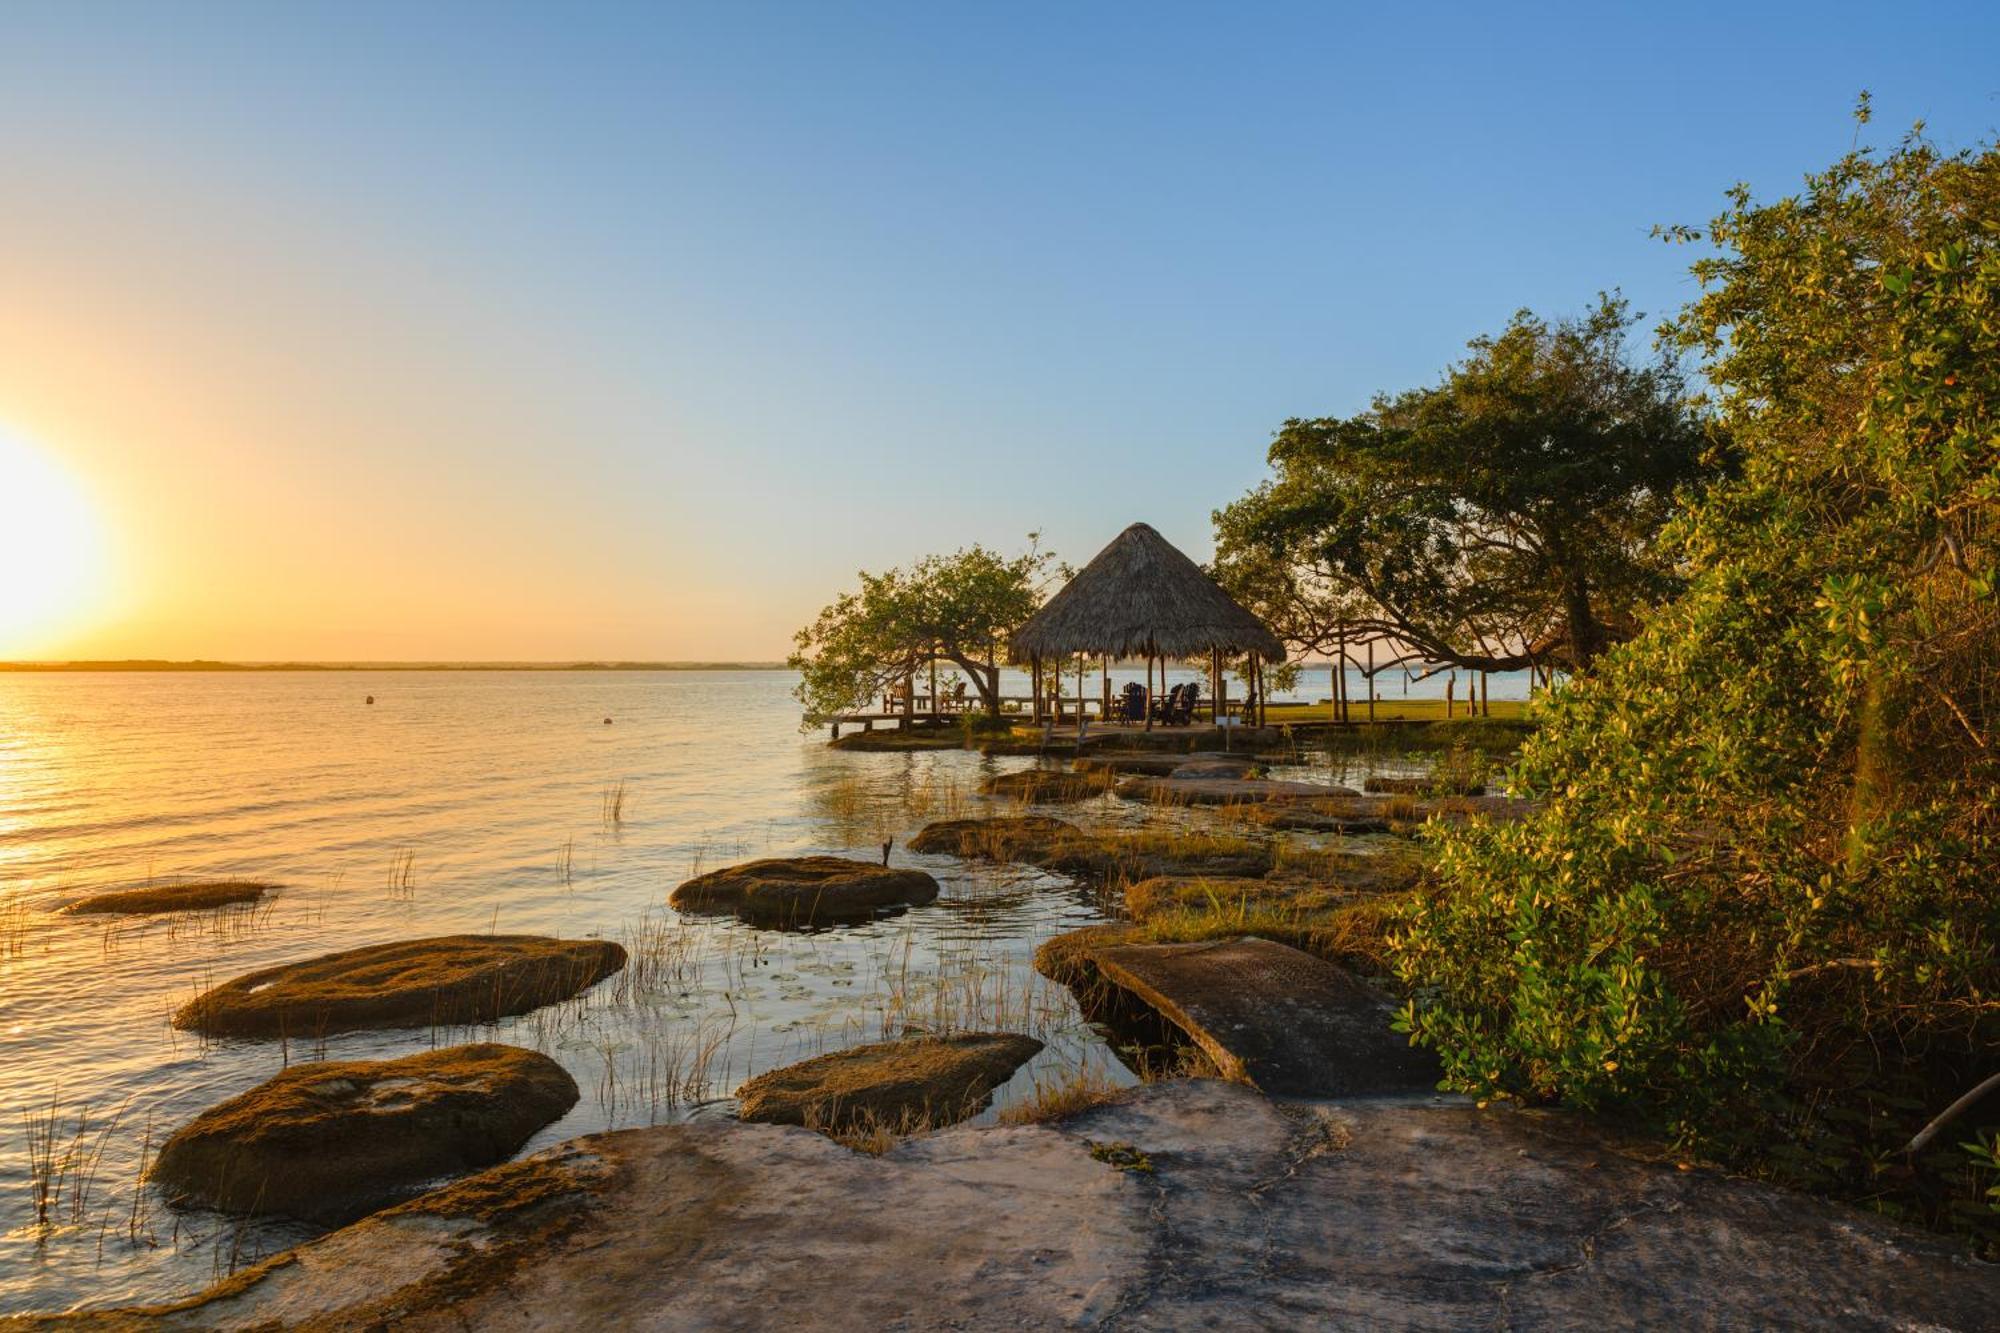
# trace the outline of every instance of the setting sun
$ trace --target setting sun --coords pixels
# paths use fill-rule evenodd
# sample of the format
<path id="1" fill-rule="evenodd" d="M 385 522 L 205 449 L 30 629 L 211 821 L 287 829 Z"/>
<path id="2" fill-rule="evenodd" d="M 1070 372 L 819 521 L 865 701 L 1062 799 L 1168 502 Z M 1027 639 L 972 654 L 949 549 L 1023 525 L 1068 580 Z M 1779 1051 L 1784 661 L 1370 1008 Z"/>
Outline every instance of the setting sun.
<path id="1" fill-rule="evenodd" d="M 0 653 L 34 652 L 37 643 L 80 615 L 98 591 L 103 566 L 98 523 L 80 487 L 47 454 L 0 427 L 0 567 L 9 572 L 0 581 Z"/>

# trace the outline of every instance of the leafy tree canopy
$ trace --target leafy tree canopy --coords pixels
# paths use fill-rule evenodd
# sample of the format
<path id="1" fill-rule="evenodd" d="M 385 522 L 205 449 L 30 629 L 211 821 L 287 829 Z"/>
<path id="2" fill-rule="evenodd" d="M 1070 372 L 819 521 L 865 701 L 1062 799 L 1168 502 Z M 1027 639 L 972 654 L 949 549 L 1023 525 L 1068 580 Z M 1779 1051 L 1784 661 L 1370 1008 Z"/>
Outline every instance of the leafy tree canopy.
<path id="1" fill-rule="evenodd" d="M 1011 632 L 1040 608 L 1050 577 L 1067 573 L 1031 534 L 1029 551 L 1009 559 L 976 544 L 952 554 L 928 556 L 907 568 L 876 574 L 861 571 L 859 589 L 844 594 L 822 610 L 813 624 L 797 632 L 789 665 L 802 674 L 794 694 L 805 707 L 804 729 L 820 726 L 839 713 L 858 710 L 893 684 L 934 660 L 947 660 L 965 672 L 989 715 L 999 711 L 995 665 Z"/>
<path id="2" fill-rule="evenodd" d="M 1715 248 L 1693 266 L 1704 291 L 1665 331 L 1704 361 L 1723 421 L 1741 451 L 1741 474 L 1714 486 L 1674 527 L 1691 582 L 1635 639 L 1555 697 L 1513 780 L 1547 806 L 1520 824 L 1441 833 L 1441 883 L 1407 912 L 1392 953 L 1415 999 L 1404 1021 L 1443 1056 L 1452 1084 L 1484 1093 L 1620 1106 L 1655 1118 L 1708 1149 L 1801 1183 L 1986 1228 L 2000 1240 L 1986 1193 L 2000 1181 L 2000 1106 L 1987 1105 L 1922 1159 L 1901 1155 L 1914 1130 L 1992 1068 L 2000 1028 L 2000 604 L 2000 153 L 1991 145 L 1947 156 L 1914 135 L 1886 156 L 1858 150 L 1809 180 L 1800 195 L 1760 205 L 1741 189 L 1709 227 L 1668 233 Z"/>
<path id="3" fill-rule="evenodd" d="M 1609 643 L 1628 636 L 1642 609 L 1674 586 L 1655 539 L 1686 485 L 1702 478 L 1719 452 L 1673 358 L 1637 363 L 1626 354 L 1625 337 L 1634 320 L 1622 298 L 1606 296 L 1584 316 L 1551 323 L 1522 310 L 1498 336 L 1477 338 L 1437 385 L 1379 398 L 1361 416 L 1287 421 L 1269 451 L 1274 477 L 1216 515 L 1219 576 L 1303 651 L 1328 651 L 1334 636 L 1394 638 L 1417 656 L 1474 669 L 1509 670 L 1544 662 L 1586 668 Z"/>

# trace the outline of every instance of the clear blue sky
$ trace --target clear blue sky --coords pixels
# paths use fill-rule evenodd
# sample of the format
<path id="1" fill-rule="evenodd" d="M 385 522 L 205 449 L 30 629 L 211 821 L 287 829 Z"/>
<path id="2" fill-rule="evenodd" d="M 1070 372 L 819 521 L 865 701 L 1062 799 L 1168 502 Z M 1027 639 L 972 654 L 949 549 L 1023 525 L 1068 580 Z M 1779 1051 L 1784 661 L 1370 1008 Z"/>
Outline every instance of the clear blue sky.
<path id="1" fill-rule="evenodd" d="M 1849 147 L 1856 92 L 1874 92 L 1878 143 L 1921 116 L 1946 146 L 1973 144 L 2000 124 L 2000 6 L 1952 6 L 494 5 L 12 5 L 0 10 L 0 291 L 0 418 L 81 477 L 115 530 L 108 609 L 55 648 L 250 657 L 780 656 L 789 633 L 853 574 L 973 540 L 1012 548 L 1030 528 L 1077 561 L 1140 517 L 1205 559 L 1211 510 L 1257 481 L 1270 432 L 1287 416 L 1356 411 L 1377 390 L 1420 383 L 1519 306 L 1562 314 L 1614 285 L 1652 315 L 1687 299 L 1686 255 L 1648 238 L 1653 223 L 1706 220 L 1735 180 L 1775 195 Z"/>

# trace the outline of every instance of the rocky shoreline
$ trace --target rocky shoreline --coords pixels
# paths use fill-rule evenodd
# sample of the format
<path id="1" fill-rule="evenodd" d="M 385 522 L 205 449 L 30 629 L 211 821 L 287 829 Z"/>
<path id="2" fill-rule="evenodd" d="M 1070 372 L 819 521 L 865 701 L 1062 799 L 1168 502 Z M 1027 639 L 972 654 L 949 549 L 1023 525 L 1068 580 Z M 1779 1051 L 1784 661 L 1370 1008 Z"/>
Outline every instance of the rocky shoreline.
<path id="1" fill-rule="evenodd" d="M 825 1329 L 1335 1327 L 1431 1330 L 1560 1327 L 1796 1327 L 1982 1329 L 2000 1305 L 2000 1270 L 1969 1263 L 1945 1240 L 1834 1205 L 1640 1156 L 1579 1117 L 1476 1106 L 1447 1096 L 1277 1102 L 1232 1082 L 1181 1080 L 1136 1088 L 1115 1101 L 1050 1124 L 945 1130 L 863 1156 L 808 1130 L 774 1125 L 694 1123 L 592 1136 L 478 1175 L 273 1258 L 188 1301 L 165 1306 L 0 1321 L 13 1329 L 749 1329 L 791 1324 Z"/>

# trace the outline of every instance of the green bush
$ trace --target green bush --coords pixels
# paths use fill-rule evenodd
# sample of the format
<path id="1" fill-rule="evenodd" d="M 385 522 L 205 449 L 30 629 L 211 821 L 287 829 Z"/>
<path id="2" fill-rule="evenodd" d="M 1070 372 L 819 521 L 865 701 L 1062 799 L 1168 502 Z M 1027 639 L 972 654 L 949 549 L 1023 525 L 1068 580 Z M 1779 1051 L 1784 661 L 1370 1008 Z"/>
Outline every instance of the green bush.
<path id="1" fill-rule="evenodd" d="M 1450 1084 L 1485 1095 L 1561 1101 L 1637 1117 L 1738 1166 L 1997 1237 L 1991 1124 L 2000 1123 L 2000 1096 L 1912 1164 L 1899 1146 L 1969 1085 L 2000 1067 L 2000 767 L 2000 612 L 1994 594 L 2000 509 L 2000 155 L 1992 147 L 1945 157 L 1914 135 L 1886 157 L 1857 152 L 1810 180 L 1803 195 L 1759 206 L 1740 190 L 1703 236 L 1718 252 L 1694 265 L 1704 293 L 1663 332 L 1704 357 L 1719 416 L 1741 451 L 1742 474 L 1717 484 L 1677 526 L 1690 584 L 1639 636 L 1547 702 L 1511 780 L 1547 806 L 1519 824 L 1437 829 L 1438 877 L 1401 914 L 1389 950 L 1411 998 L 1402 1025 L 1441 1054 Z"/>

